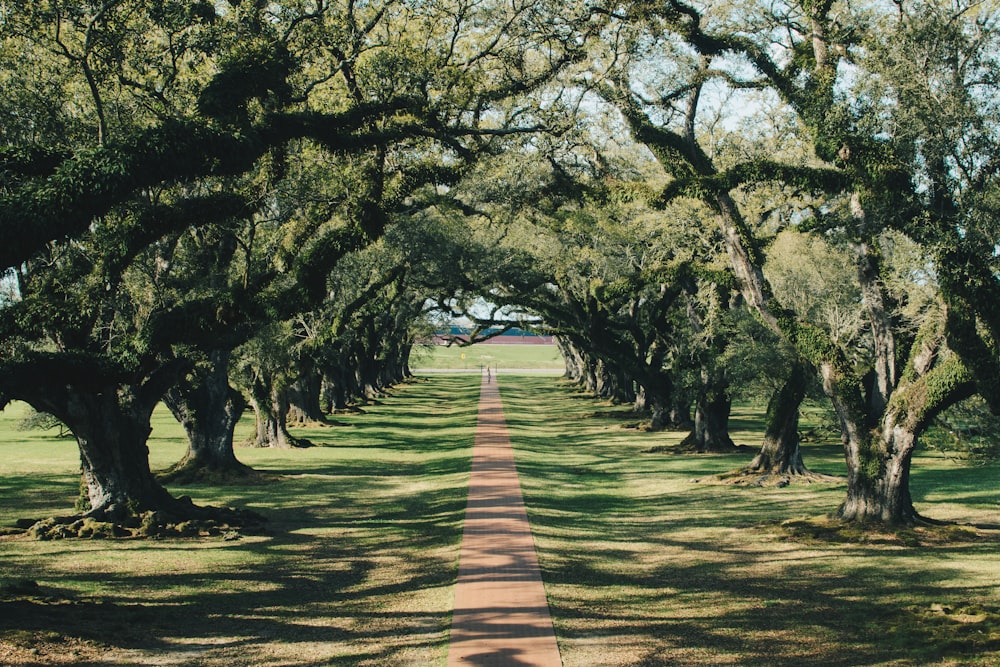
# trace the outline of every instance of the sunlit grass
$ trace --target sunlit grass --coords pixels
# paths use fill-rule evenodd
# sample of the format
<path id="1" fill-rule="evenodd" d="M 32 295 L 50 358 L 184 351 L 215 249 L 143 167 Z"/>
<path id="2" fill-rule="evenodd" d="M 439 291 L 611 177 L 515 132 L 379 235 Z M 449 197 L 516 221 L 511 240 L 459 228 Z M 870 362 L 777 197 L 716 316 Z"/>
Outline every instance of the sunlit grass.
<path id="1" fill-rule="evenodd" d="M 752 454 L 697 456 L 668 453 L 685 433 L 651 433 L 622 426 L 636 421 L 627 408 L 587 399 L 555 377 L 500 375 L 504 405 L 565 665 L 1000 665 L 1000 570 L 996 567 L 997 531 L 983 531 L 984 540 L 914 546 L 886 541 L 829 542 L 793 535 L 780 525 L 787 519 L 819 517 L 835 509 L 846 493 L 843 483 L 751 488 L 716 485 L 703 480 L 746 463 Z M 267 485 L 170 487 L 199 503 L 253 508 L 270 518 L 267 534 L 240 538 L 34 542 L 18 537 L 0 538 L 0 581 L 32 580 L 41 584 L 37 595 L 0 602 L 0 664 L 88 663 L 218 665 L 439 665 L 444 663 L 478 396 L 478 374 L 437 375 L 401 387 L 362 414 L 337 415 L 338 426 L 302 429 L 298 433 L 324 446 L 287 451 L 238 448 L 239 459 L 277 477 Z M 79 489 L 77 445 L 44 433 L 10 431 L 13 407 L 0 414 L 0 526 L 20 518 L 68 513 Z M 923 451 L 914 462 L 912 489 L 918 508 L 931 517 L 980 524 L 999 522 L 998 467 L 964 466 Z M 153 468 L 166 468 L 184 453 L 183 433 L 166 411 L 156 412 L 150 448 Z M 805 446 L 806 465 L 825 474 L 843 474 L 843 456 L 835 437 L 822 436 Z M 756 445 L 760 437 L 759 409 L 741 404 L 732 421 L 737 442 Z M 807 426 L 822 421 L 821 409 L 811 406 Z"/>
<path id="2" fill-rule="evenodd" d="M 685 433 L 650 433 L 621 428 L 629 420 L 610 417 L 618 408 L 583 399 L 571 389 L 553 391 L 554 379 L 522 377 L 502 384 L 504 405 L 565 665 L 985 665 L 1000 664 L 1000 569 L 996 568 L 996 532 L 989 541 L 909 547 L 894 543 L 828 543 L 791 537 L 780 525 L 786 519 L 821 516 L 834 510 L 846 494 L 843 483 L 794 485 L 783 488 L 745 488 L 707 484 L 696 480 L 746 464 L 752 453 L 712 457 L 648 452 L 652 447 L 678 443 Z M 931 516 L 971 522 L 996 521 L 1000 490 L 993 481 L 999 471 L 966 468 L 925 452 L 914 462 L 914 495 L 920 509 Z M 840 445 L 827 443 L 805 447 L 804 457 L 808 466 L 832 474 L 844 474 Z M 753 410 L 738 409 L 738 443 L 759 444 L 760 423 L 754 431 Z"/>
<path id="3" fill-rule="evenodd" d="M 28 653 L 4 653 L 37 639 L 39 633 L 57 633 L 44 642 L 88 656 L 110 656 L 127 664 L 265 665 L 433 665 L 444 660 L 477 406 L 479 377 L 449 376 L 408 384 L 362 414 L 337 415 L 338 426 L 305 430 L 301 433 L 322 447 L 285 451 L 238 448 L 237 457 L 254 468 L 281 475 L 271 484 L 224 487 L 197 485 L 169 489 L 198 503 L 255 508 L 270 519 L 267 534 L 236 539 L 35 542 L 10 536 L 0 541 L 0 581 L 33 580 L 41 585 L 38 603 L 0 602 L 0 663 L 14 662 Z M 0 524 L 9 525 L 15 518 L 69 513 L 78 487 L 78 456 L 74 442 L 9 431 L 10 414 L 4 412 L 0 426 Z M 157 413 L 150 448 L 154 467 L 167 467 L 184 453 L 183 434 L 165 411 Z M 16 450 L 32 451 L 17 458 L 21 483 L 12 486 L 5 455 Z M 75 604 L 48 604 L 59 599 Z"/>

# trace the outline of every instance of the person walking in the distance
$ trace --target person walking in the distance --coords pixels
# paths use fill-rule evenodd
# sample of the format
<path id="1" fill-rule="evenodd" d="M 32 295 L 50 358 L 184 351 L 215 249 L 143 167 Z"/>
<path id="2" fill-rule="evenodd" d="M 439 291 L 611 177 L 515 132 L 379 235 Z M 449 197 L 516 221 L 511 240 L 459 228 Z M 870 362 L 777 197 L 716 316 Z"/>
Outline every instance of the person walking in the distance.
<path id="1" fill-rule="evenodd" d="M 491 371 L 489 366 L 487 366 L 486 369 L 486 382 L 489 383 L 491 382 Z"/>

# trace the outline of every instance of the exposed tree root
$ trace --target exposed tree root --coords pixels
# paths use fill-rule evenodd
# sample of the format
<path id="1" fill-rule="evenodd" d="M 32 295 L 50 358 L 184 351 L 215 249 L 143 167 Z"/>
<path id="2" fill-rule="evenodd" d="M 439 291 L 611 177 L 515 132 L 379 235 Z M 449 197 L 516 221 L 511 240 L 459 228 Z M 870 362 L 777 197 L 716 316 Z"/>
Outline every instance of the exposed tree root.
<path id="1" fill-rule="evenodd" d="M 102 539 L 113 538 L 217 537 L 229 540 L 238 538 L 244 534 L 257 534 L 263 531 L 266 518 L 252 511 L 233 508 L 222 508 L 195 505 L 186 497 L 181 497 L 168 508 L 133 513 L 116 506 L 65 517 L 54 517 L 40 520 L 26 519 L 19 520 L 17 525 L 30 537 L 40 540 L 76 538 Z"/>
<path id="2" fill-rule="evenodd" d="M 728 455 L 740 453 L 755 452 L 756 448 L 745 445 L 733 445 L 732 447 L 717 451 L 713 450 L 701 450 L 695 445 L 685 441 L 678 444 L 672 445 L 658 445 L 642 450 L 642 453 L 657 454 L 661 454 L 666 453 L 678 455 L 690 455 L 694 454 L 703 455 Z"/>
<path id="3" fill-rule="evenodd" d="M 913 525 L 892 525 L 874 522 L 846 521 L 830 516 L 787 520 L 780 524 L 780 530 L 787 538 L 828 543 L 853 543 L 899 545 L 912 547 L 994 541 L 1000 537 L 987 534 L 973 526 L 953 524 L 923 519 Z"/>
<path id="4" fill-rule="evenodd" d="M 261 485 L 271 483 L 282 478 L 273 474 L 258 471 L 241 463 L 234 465 L 222 467 L 205 465 L 194 460 L 182 461 L 173 467 L 158 474 L 157 479 L 162 483 L 185 485 L 197 483 L 203 483 L 213 485 Z"/>
<path id="5" fill-rule="evenodd" d="M 747 467 L 694 480 L 699 483 L 712 484 L 710 483 L 750 487 L 783 487 L 799 483 L 805 484 L 818 483 L 836 483 L 843 482 L 845 478 L 813 472 L 805 468 L 780 471 L 765 471 Z"/>
<path id="6" fill-rule="evenodd" d="M 300 449 L 315 447 L 316 445 L 310 439 L 293 436 L 289 434 L 284 437 L 285 445 L 281 446 L 277 444 L 259 444 L 256 436 L 252 436 L 238 444 L 239 447 L 264 449 L 272 447 L 278 449 Z"/>
<path id="7" fill-rule="evenodd" d="M 333 409 L 330 414 L 336 415 L 341 414 L 365 414 L 366 412 L 363 408 L 357 405 L 351 405 L 346 407 Z"/>
<path id="8" fill-rule="evenodd" d="M 289 422 L 289 426 L 296 428 L 317 428 L 319 429 L 345 426 L 345 423 L 329 417 L 325 416 L 322 420 L 298 420 Z M 346 410 L 341 410 L 337 413 L 351 413 L 354 411 Z"/>

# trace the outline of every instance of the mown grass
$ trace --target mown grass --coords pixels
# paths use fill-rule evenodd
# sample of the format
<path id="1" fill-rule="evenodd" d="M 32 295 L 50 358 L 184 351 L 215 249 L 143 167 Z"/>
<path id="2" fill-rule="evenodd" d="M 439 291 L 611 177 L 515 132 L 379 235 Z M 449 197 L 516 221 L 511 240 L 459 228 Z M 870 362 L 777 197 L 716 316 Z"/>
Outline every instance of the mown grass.
<path id="1" fill-rule="evenodd" d="M 846 543 L 782 525 L 788 519 L 809 521 L 836 508 L 845 493 L 842 483 L 746 488 L 695 482 L 740 466 L 750 455 L 698 456 L 648 452 L 654 447 L 679 443 L 684 433 L 650 433 L 622 426 L 634 421 L 627 409 L 586 399 L 554 377 L 500 375 L 504 405 L 565 665 L 1000 665 L 1000 570 L 997 566 L 997 530 L 982 530 L 978 540 L 956 531 L 957 541 L 857 536 Z M 341 426 L 301 430 L 300 434 L 325 446 L 289 451 L 238 449 L 239 458 L 278 477 L 264 485 L 171 487 L 200 503 L 249 507 L 270 517 L 268 533 L 240 538 L 35 542 L 18 537 L 0 537 L 0 627 L 0 664 L 265 665 L 440 665 L 444 662 L 476 411 L 479 375 L 455 374 L 410 383 L 362 414 L 337 415 Z M 78 491 L 76 444 L 39 433 L 11 433 L 9 411 L 0 415 L 0 526 L 22 517 L 67 513 Z M 924 451 L 915 461 L 912 490 L 919 508 L 931 517 L 969 523 L 998 523 L 997 465 L 972 469 Z M 183 435 L 166 412 L 157 412 L 150 448 L 154 468 L 166 468 L 183 454 Z M 844 471 L 836 438 L 819 438 L 805 448 L 808 466 L 831 475 Z M 736 441 L 756 445 L 760 436 L 759 410 L 741 405 L 732 419 Z"/>
<path id="2" fill-rule="evenodd" d="M 859 532 L 853 542 L 832 542 L 785 529 L 781 522 L 797 518 L 812 520 L 836 509 L 846 491 L 843 484 L 792 485 L 784 488 L 741 488 L 694 481 L 746 464 L 750 455 L 697 456 L 647 452 L 654 446 L 677 444 L 684 433 L 655 434 L 623 429 L 615 408 L 583 399 L 570 388 L 553 391 L 554 379 L 522 377 L 501 382 L 504 406 L 565 665 L 1000 665 L 1000 570 L 997 566 L 997 530 L 984 530 L 976 540 L 966 531 L 954 531 L 958 541 L 926 541 L 922 535 L 868 536 Z M 998 467 L 968 468 L 924 452 L 914 462 L 913 493 L 919 508 L 931 517 L 976 523 L 997 523 L 1000 497 Z M 839 444 L 820 443 L 805 448 L 806 464 L 824 473 L 844 473 Z M 737 442 L 759 442 L 752 411 L 743 407 L 736 416 Z"/>
<path id="3" fill-rule="evenodd" d="M 469 347 L 447 346 L 425 346 L 416 348 L 412 354 L 411 367 L 418 372 L 424 369 L 473 370 L 477 371 L 488 366 L 495 370 L 499 368 L 501 372 L 512 369 L 521 369 L 563 371 L 565 367 L 562 358 L 555 345 L 477 344 Z"/>
<path id="4" fill-rule="evenodd" d="M 227 665 L 430 665 L 444 660 L 478 400 L 478 377 L 457 375 L 410 383 L 362 414 L 337 416 L 339 426 L 301 430 L 301 434 L 324 446 L 292 451 L 238 449 L 237 456 L 252 467 L 280 475 L 272 483 L 224 488 L 196 485 L 170 489 L 204 504 L 253 508 L 270 519 L 266 534 L 238 539 L 84 540 L 41 542 L 8 536 L 0 540 L 0 582 L 7 582 L 7 596 L 0 595 L 0 664 L 89 663 Z M 8 525 L 18 517 L 68 514 L 78 491 L 78 456 L 73 441 L 9 431 L 10 414 L 4 413 L 0 441 L 0 524 Z M 166 412 L 157 412 L 150 448 L 154 467 L 165 468 L 184 454 L 183 436 Z M 16 583 L 24 580 L 39 583 L 37 591 Z"/>

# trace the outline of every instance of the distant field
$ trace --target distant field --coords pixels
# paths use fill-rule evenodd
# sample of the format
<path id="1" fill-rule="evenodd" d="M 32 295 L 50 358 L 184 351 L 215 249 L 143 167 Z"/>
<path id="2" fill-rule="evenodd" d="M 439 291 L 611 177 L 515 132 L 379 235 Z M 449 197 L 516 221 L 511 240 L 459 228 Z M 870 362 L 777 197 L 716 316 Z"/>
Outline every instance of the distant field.
<path id="1" fill-rule="evenodd" d="M 477 370 L 489 365 L 493 369 L 524 369 L 562 371 L 564 367 L 563 360 L 555 345 L 534 345 L 481 344 L 468 347 L 453 346 L 449 347 L 437 345 L 415 348 L 411 356 L 411 367 L 415 372 L 424 369 Z"/>

